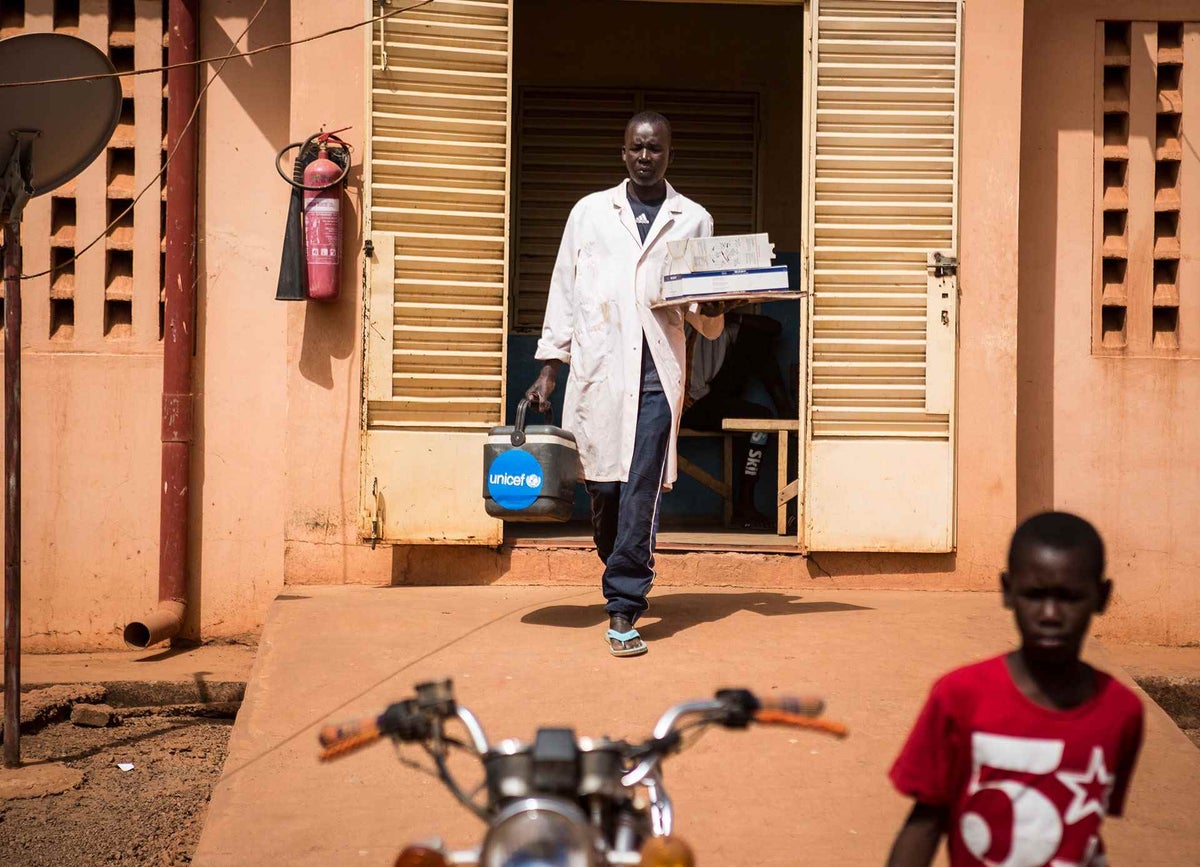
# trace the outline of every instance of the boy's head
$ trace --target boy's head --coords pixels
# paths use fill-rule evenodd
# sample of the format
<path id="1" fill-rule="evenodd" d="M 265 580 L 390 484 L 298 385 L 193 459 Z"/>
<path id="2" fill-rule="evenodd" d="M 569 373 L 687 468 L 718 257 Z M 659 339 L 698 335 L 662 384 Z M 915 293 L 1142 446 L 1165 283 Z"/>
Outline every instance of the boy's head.
<path id="1" fill-rule="evenodd" d="M 1001 575 L 1004 606 L 1013 610 L 1025 653 L 1050 662 L 1078 658 L 1092 615 L 1105 611 L 1111 591 L 1111 582 L 1105 578 L 1105 555 L 1103 542 L 1095 529 L 1088 521 L 1069 513 L 1045 512 L 1027 519 L 1015 530 L 1008 553 L 1008 568 Z"/>

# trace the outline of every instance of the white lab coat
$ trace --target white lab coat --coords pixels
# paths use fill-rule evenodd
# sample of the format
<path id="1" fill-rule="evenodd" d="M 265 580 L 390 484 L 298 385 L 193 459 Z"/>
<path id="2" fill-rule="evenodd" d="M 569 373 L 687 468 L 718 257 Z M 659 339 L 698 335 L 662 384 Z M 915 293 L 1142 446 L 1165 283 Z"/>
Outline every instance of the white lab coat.
<path id="1" fill-rule="evenodd" d="M 567 223 L 552 275 L 543 329 L 534 357 L 539 360 L 558 359 L 570 365 L 564 404 L 563 427 L 576 435 L 584 478 L 593 481 L 627 481 L 633 454 L 641 381 L 641 359 L 643 331 L 673 415 L 664 487 L 669 489 L 676 478 L 676 440 L 682 409 L 686 352 L 684 318 L 707 337 L 717 337 L 723 328 L 723 317 L 700 316 L 695 305 L 651 309 L 650 304 L 660 296 L 668 241 L 712 236 L 713 222 L 708 212 L 667 185 L 667 194 L 643 245 L 627 198 L 626 181 L 616 187 L 583 197 L 573 208 Z"/>

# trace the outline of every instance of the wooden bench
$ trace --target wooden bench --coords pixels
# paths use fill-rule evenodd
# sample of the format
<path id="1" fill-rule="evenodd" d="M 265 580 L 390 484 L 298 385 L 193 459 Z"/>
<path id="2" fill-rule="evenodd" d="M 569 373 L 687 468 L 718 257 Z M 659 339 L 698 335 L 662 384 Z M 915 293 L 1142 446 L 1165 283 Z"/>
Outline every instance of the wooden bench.
<path id="1" fill-rule="evenodd" d="M 731 419 L 723 419 L 722 428 L 726 432 L 749 433 L 759 431 L 777 434 L 778 447 L 777 472 L 777 535 L 787 535 L 787 504 L 798 496 L 798 480 L 787 481 L 790 432 L 799 430 L 799 421 L 795 419 Z M 726 478 L 731 480 L 731 441 L 726 439 Z M 727 508 L 731 508 L 730 501 L 727 500 Z"/>
<path id="2" fill-rule="evenodd" d="M 679 472 L 686 474 L 722 498 L 723 506 L 722 518 L 724 527 L 729 527 L 732 522 L 733 498 L 732 433 L 721 431 L 703 431 L 685 428 L 681 428 L 678 434 L 679 438 L 723 438 L 722 451 L 722 478 L 717 478 L 687 458 L 677 451 L 677 464 Z"/>

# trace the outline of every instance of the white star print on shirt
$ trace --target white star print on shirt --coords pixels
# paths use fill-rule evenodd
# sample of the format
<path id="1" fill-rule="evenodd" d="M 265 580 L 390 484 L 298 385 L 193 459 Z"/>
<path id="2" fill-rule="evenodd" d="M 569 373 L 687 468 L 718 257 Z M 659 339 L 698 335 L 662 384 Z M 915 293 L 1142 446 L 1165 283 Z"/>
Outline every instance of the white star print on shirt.
<path id="1" fill-rule="evenodd" d="M 1056 778 L 1072 792 L 1073 799 L 1064 815 L 1064 823 L 1068 825 L 1074 824 L 1090 814 L 1094 814 L 1102 820 L 1106 815 L 1114 777 L 1105 767 L 1103 749 L 1099 746 L 1094 746 L 1087 771 L 1080 773 L 1063 770 L 1056 773 Z"/>

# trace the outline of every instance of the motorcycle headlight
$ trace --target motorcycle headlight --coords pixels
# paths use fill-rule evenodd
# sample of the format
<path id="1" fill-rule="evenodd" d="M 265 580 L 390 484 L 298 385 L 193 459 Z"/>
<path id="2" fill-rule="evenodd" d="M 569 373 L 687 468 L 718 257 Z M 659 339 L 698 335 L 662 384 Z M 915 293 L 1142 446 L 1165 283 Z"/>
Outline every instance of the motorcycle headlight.
<path id="1" fill-rule="evenodd" d="M 501 811 L 488 831 L 483 844 L 480 861 L 481 867 L 597 867 L 593 834 L 583 813 L 572 804 L 554 799 L 530 798 L 515 802 Z"/>
<path id="2" fill-rule="evenodd" d="M 447 867 L 447 862 L 444 856 L 437 850 L 419 845 L 413 845 L 405 848 L 400 854 L 392 867 Z"/>
<path id="3" fill-rule="evenodd" d="M 695 867 L 695 858 L 690 848 L 681 838 L 673 837 L 653 838 L 647 840 L 641 851 L 641 867 Z"/>

